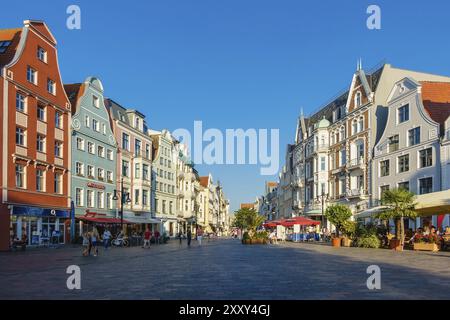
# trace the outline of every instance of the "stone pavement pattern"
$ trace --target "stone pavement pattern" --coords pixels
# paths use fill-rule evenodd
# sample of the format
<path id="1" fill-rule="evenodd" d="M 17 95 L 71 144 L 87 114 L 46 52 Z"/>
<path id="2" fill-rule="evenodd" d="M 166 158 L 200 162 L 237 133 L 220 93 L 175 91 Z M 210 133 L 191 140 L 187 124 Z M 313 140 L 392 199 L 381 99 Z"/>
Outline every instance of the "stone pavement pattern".
<path id="1" fill-rule="evenodd" d="M 0 254 L 0 299 L 220 299 L 432 299 L 450 299 L 450 254 L 442 252 L 436 253 L 406 251 L 401 253 L 385 250 L 354 248 L 334 248 L 323 245 L 288 243 L 277 245 L 241 245 L 238 240 L 227 239 L 205 242 L 200 248 L 195 241 L 190 249 L 184 241 L 182 248 L 174 239 L 167 245 L 153 246 L 148 250 L 139 247 L 127 248 L 113 248 L 106 252 L 101 251 L 98 257 L 81 257 L 81 248 L 40 249 L 21 252 Z M 78 265 L 81 269 L 81 290 L 68 290 L 66 286 L 66 268 L 70 265 Z M 366 284 L 367 277 L 366 268 L 372 264 L 377 264 L 381 269 L 381 290 L 368 290 Z"/>

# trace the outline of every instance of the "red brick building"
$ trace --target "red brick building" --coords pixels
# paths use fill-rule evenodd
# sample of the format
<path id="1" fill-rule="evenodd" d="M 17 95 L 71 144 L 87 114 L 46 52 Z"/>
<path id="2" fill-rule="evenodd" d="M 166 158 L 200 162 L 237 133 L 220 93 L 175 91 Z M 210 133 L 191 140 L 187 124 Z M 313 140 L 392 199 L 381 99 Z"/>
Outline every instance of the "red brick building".
<path id="1" fill-rule="evenodd" d="M 70 185 L 70 104 L 63 87 L 58 64 L 56 40 L 44 22 L 38 21 L 24 21 L 23 28 L 0 30 L 0 123 L 2 124 L 0 144 L 0 187 L 0 250 L 8 250 L 10 236 L 13 232 L 16 238 L 25 239 L 30 244 L 40 244 L 52 235 L 62 242 L 69 239 L 68 228 L 70 217 L 70 200 L 69 195 Z"/>

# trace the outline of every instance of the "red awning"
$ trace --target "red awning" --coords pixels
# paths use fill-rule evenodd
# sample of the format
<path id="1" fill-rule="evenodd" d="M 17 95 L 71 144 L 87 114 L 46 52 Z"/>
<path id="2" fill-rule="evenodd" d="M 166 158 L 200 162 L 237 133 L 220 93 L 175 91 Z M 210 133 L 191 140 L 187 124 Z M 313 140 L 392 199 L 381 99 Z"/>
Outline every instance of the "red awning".
<path id="1" fill-rule="evenodd" d="M 98 223 L 111 224 L 119 224 L 121 223 L 121 219 L 116 218 L 100 217 L 80 216 L 82 217 L 76 217 L 79 219 L 85 221 Z M 131 222 L 129 222 L 125 220 L 123 220 L 123 223 L 127 224 Z"/>

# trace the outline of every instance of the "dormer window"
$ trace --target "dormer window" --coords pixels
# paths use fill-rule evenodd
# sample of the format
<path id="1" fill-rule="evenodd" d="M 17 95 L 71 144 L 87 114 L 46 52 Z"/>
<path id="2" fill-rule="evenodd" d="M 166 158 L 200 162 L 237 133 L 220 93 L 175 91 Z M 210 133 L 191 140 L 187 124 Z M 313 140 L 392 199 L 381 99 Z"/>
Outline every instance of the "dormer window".
<path id="1" fill-rule="evenodd" d="M 362 96 L 360 91 L 358 91 L 355 96 L 355 107 L 357 108 L 361 106 L 362 102 Z"/>
<path id="2" fill-rule="evenodd" d="M 39 47 L 38 46 L 37 53 L 37 58 L 41 61 L 45 63 L 47 63 L 47 53 L 43 48 Z"/>
<path id="3" fill-rule="evenodd" d="M 0 41 L 0 53 L 2 53 L 6 52 L 6 51 L 8 47 L 11 43 L 11 41 Z"/>
<path id="4" fill-rule="evenodd" d="M 95 96 L 93 96 L 93 106 L 97 108 L 99 108 L 99 98 Z"/>
<path id="5" fill-rule="evenodd" d="M 135 117 L 135 128 L 139 129 L 139 127 L 140 119 L 137 117 Z"/>

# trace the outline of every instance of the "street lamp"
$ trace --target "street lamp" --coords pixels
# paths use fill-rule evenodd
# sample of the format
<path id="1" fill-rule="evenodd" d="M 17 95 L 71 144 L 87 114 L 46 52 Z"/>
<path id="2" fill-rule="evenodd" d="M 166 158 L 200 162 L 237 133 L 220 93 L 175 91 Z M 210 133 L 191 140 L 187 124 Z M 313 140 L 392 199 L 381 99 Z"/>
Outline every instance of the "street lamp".
<path id="1" fill-rule="evenodd" d="M 322 190 L 322 194 L 317 197 L 318 201 L 320 198 L 321 202 L 322 215 L 321 217 L 322 223 L 322 227 L 323 229 L 325 225 L 324 216 L 324 201 L 329 199 L 329 194 L 327 193 L 325 194 L 324 190 Z"/>
<path id="2" fill-rule="evenodd" d="M 120 194 L 121 198 L 121 203 L 120 201 L 121 206 L 120 208 L 121 226 L 121 230 L 123 230 L 123 207 L 124 203 L 130 203 L 131 201 L 129 191 L 128 193 L 124 193 L 123 189 L 123 178 L 122 176 L 121 183 L 121 189 L 119 190 L 114 190 L 113 200 L 117 201 L 119 198 L 118 199 L 118 194 Z"/>

